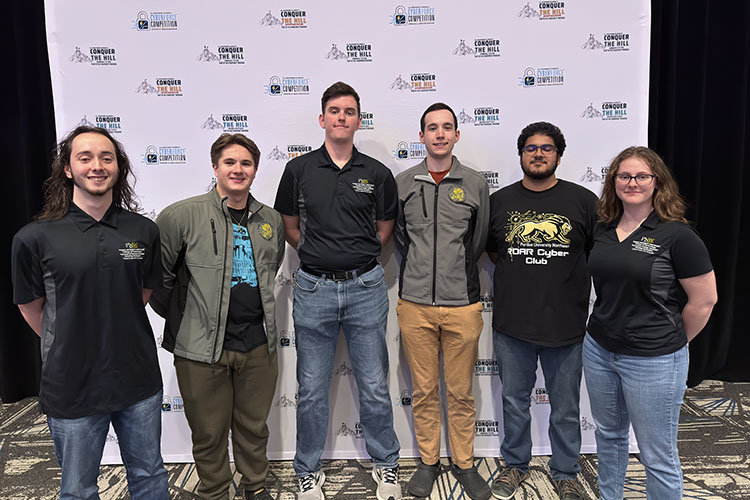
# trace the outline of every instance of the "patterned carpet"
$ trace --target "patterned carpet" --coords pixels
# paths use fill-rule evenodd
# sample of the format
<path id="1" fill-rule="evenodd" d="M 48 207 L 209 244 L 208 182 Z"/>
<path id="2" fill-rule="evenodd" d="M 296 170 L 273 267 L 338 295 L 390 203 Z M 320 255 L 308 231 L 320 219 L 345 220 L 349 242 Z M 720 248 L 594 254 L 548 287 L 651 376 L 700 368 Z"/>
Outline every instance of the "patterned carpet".
<path id="1" fill-rule="evenodd" d="M 684 498 L 698 500 L 750 500 L 750 384 L 707 381 L 688 391 L 682 411 L 679 430 L 680 451 L 685 477 Z M 49 500 L 57 498 L 60 472 L 44 415 L 40 414 L 36 400 L 28 399 L 17 403 L 0 406 L 0 500 Z M 324 486 L 325 498 L 339 500 L 375 499 L 374 482 L 370 475 L 371 464 L 367 461 L 349 460 L 326 461 L 325 470 L 327 478 Z M 547 473 L 546 465 L 547 457 L 534 457 L 530 478 L 516 495 L 516 500 L 557 499 Z M 169 464 L 171 500 L 195 500 L 198 478 L 193 464 Z M 269 486 L 273 497 L 279 500 L 295 500 L 296 484 L 290 462 L 271 462 Z M 101 500 L 116 500 L 128 498 L 124 469 L 120 466 L 102 466 L 99 482 Z M 645 473 L 636 456 L 630 456 L 625 499 L 645 499 Z M 468 500 L 450 473 L 442 473 L 431 496 L 433 500 Z M 582 455 L 580 480 L 589 498 L 596 498 L 596 455 Z M 496 458 L 480 459 L 477 464 L 480 473 L 490 482 L 503 463 Z M 415 469 L 417 461 L 404 458 L 401 462 L 401 479 L 404 485 Z"/>

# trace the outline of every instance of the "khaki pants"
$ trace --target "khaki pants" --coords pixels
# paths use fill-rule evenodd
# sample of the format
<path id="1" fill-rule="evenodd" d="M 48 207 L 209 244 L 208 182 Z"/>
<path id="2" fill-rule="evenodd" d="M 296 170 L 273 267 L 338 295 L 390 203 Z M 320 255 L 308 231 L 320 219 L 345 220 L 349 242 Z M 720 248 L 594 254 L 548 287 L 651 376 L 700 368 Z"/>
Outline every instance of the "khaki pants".
<path id="1" fill-rule="evenodd" d="M 474 367 L 477 358 L 478 342 L 483 326 L 481 302 L 465 306 L 430 306 L 399 300 L 397 310 L 402 343 L 410 368 L 413 387 L 412 401 L 415 432 L 422 460 L 427 464 L 434 464 L 440 459 L 440 409 L 438 396 L 439 382 L 439 358 L 441 348 L 443 353 L 444 377 L 447 395 L 447 410 L 450 448 L 453 462 L 462 469 L 473 466 L 474 439 L 476 415 L 472 391 Z"/>
<path id="2" fill-rule="evenodd" d="M 268 346 L 264 344 L 246 353 L 224 350 L 216 365 L 193 361 L 176 356 L 174 361 L 179 387 L 184 403 L 185 414 L 192 433 L 193 455 L 200 480 L 199 493 L 202 499 L 227 500 L 232 478 L 229 462 L 228 447 L 228 435 L 231 427 L 234 459 L 236 468 L 242 475 L 241 486 L 252 491 L 264 486 L 268 467 L 266 449 L 269 432 L 266 423 L 275 390 L 278 370 L 276 353 L 269 357 Z"/>

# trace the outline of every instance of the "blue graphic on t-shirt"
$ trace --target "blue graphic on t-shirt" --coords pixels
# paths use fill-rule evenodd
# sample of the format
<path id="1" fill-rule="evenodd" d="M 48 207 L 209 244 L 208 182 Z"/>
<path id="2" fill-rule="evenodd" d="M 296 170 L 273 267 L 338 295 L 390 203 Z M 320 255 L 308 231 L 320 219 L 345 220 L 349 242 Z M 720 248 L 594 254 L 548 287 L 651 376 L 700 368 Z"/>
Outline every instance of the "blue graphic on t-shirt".
<path id="1" fill-rule="evenodd" d="M 233 224 L 234 238 L 233 260 L 232 271 L 232 287 L 242 283 L 246 283 L 252 287 L 258 287 L 258 282 L 252 249 L 252 245 L 250 240 L 248 231 L 246 227 Z"/>

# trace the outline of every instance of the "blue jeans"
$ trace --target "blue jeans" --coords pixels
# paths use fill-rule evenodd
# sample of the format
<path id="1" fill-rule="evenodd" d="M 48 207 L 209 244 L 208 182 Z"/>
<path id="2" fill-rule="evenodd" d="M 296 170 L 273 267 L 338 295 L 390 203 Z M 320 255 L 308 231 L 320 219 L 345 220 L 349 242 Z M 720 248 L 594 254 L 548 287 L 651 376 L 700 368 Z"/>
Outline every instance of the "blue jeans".
<path id="1" fill-rule="evenodd" d="M 379 265 L 370 271 L 346 281 L 335 281 L 314 276 L 298 269 L 295 276 L 293 317 L 296 337 L 298 394 L 296 452 L 293 464 L 297 477 L 316 472 L 322 468 L 321 458 L 329 428 L 329 391 L 339 330 L 343 329 L 358 390 L 361 423 L 368 453 L 378 467 L 395 467 L 398 461 L 400 446 L 393 427 L 393 412 L 387 381 L 389 363 L 386 345 L 386 328 L 388 312 L 388 300 L 383 268 Z"/>
<path id="2" fill-rule="evenodd" d="M 47 421 L 54 443 L 57 459 L 62 469 L 60 500 L 88 500 L 99 499 L 97 481 L 104 446 L 111 421 L 117 436 L 121 454 L 125 466 L 130 496 L 133 500 L 165 500 L 169 498 L 167 478 L 167 472 L 163 465 L 161 453 L 161 412 L 162 394 L 161 390 L 154 395 L 120 411 L 72 419 L 48 417 Z"/>
<path id="3" fill-rule="evenodd" d="M 605 350 L 587 333 L 583 348 L 583 362 L 593 419 L 596 426 L 595 436 L 597 445 L 600 498 L 606 500 L 623 498 L 624 483 L 628 461 L 628 432 L 631 421 L 639 445 L 641 459 L 646 471 L 646 493 L 649 500 L 678 500 L 682 498 L 683 481 L 677 445 L 679 414 L 686 386 L 689 358 L 687 345 L 672 354 L 649 357 L 618 354 Z"/>
<path id="4" fill-rule="evenodd" d="M 508 467 L 518 468 L 522 472 L 528 472 L 532 449 L 530 408 L 532 391 L 536 382 L 537 358 L 541 363 L 551 410 L 548 430 L 552 451 L 549 467 L 554 480 L 574 479 L 581 469 L 578 461 L 581 443 L 579 407 L 582 366 L 581 355 L 581 343 L 552 348 L 530 343 L 493 330 L 494 351 L 498 364 L 502 387 L 504 437 L 501 447 L 501 453 Z"/>

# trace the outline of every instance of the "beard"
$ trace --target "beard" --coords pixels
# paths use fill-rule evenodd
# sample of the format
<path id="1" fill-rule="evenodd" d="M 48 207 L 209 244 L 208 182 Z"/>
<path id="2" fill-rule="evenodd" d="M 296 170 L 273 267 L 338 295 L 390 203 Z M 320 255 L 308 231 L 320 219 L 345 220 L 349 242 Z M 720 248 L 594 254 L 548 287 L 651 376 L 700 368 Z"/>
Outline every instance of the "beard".
<path id="1" fill-rule="evenodd" d="M 554 158 L 554 161 L 548 161 L 546 168 L 542 170 L 538 169 L 533 169 L 524 165 L 523 160 L 521 163 L 522 170 L 525 175 L 530 178 L 536 180 L 542 180 L 546 179 L 555 174 L 557 167 L 557 158 Z"/>

